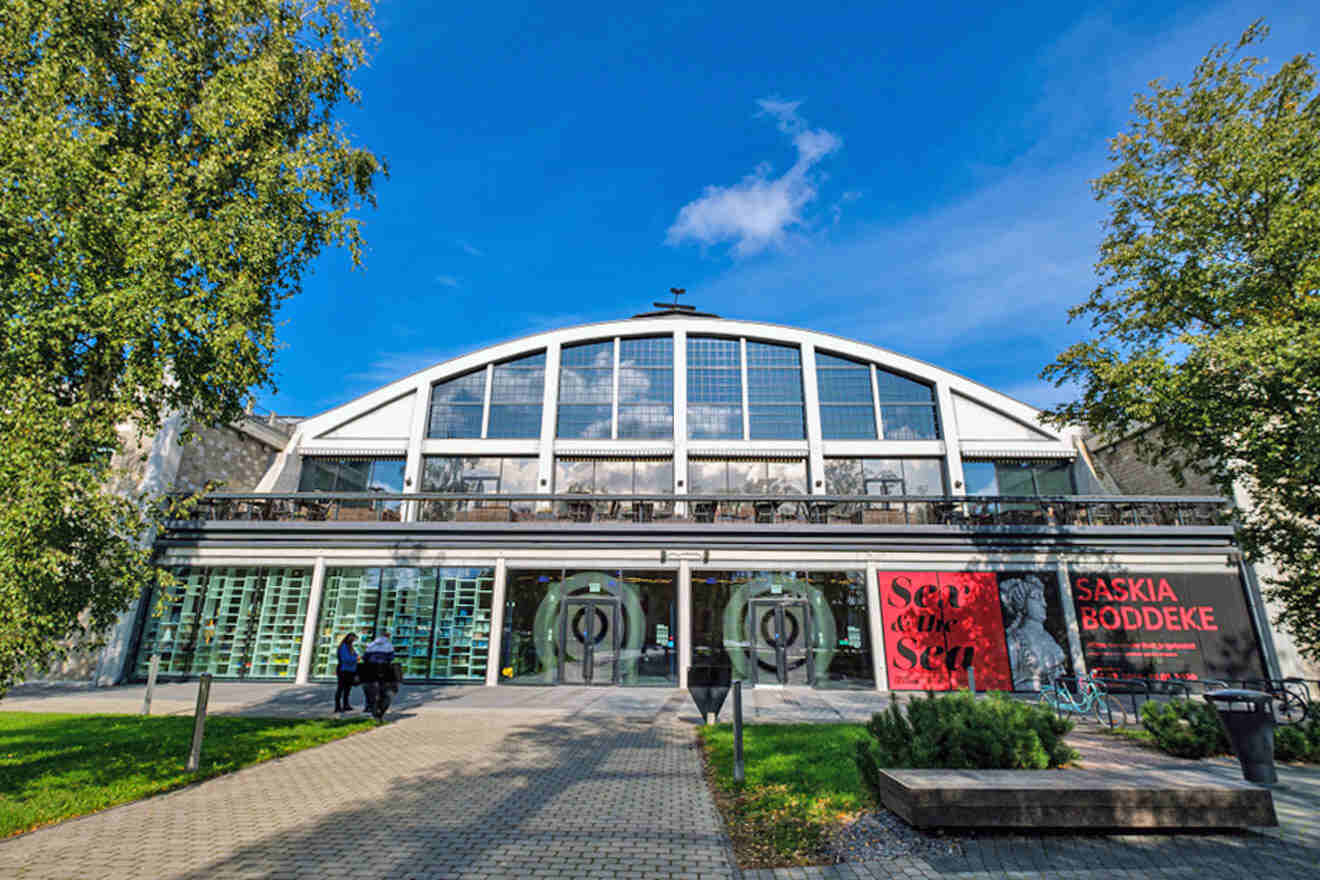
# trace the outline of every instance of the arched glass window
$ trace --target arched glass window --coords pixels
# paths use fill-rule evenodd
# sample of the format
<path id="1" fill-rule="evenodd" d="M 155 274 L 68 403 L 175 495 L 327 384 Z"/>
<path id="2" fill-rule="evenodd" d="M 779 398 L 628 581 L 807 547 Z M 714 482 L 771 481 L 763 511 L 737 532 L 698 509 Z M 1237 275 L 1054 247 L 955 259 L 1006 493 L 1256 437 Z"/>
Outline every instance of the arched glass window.
<path id="1" fill-rule="evenodd" d="M 611 340 L 600 342 L 569 346 L 562 349 L 559 383 L 559 400 L 557 436 L 564 438 L 599 438 L 608 439 L 612 437 L 615 343 Z"/>
<path id="2" fill-rule="evenodd" d="M 545 353 L 540 353 L 494 365 L 488 431 L 487 438 L 539 438 L 545 373 Z"/>
<path id="3" fill-rule="evenodd" d="M 882 369 L 877 369 L 876 378 L 883 438 L 887 440 L 939 440 L 938 422 L 936 418 L 934 389 L 930 386 Z"/>
<path id="4" fill-rule="evenodd" d="M 822 431 L 823 439 L 876 439 L 875 407 L 871 381 L 871 366 L 820 352 L 816 356 L 816 369 Z"/>
<path id="5" fill-rule="evenodd" d="M 427 437 L 436 439 L 457 438 L 481 438 L 486 379 L 486 371 L 484 367 L 476 371 L 435 385 L 432 390 Z"/>
<path id="6" fill-rule="evenodd" d="M 746 343 L 749 420 L 749 439 L 805 439 L 805 429 L 800 352 L 797 347 L 750 341 Z"/>

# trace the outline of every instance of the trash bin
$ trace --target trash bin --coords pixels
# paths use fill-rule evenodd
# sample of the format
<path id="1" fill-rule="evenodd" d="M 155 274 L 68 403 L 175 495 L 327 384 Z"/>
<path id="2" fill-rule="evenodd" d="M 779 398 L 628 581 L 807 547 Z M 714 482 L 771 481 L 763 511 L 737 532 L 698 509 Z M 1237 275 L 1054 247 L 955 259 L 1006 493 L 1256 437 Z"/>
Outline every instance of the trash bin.
<path id="1" fill-rule="evenodd" d="M 687 672 L 688 689 L 702 717 L 703 725 L 707 723 L 707 714 L 713 714 L 717 721 L 719 711 L 726 699 L 731 685 L 731 667 L 689 666 Z"/>
<path id="2" fill-rule="evenodd" d="M 1272 785 L 1278 781 L 1274 763 L 1274 723 L 1270 703 L 1272 698 L 1269 694 L 1253 690 L 1221 689 L 1207 692 L 1203 695 L 1206 701 L 1216 709 L 1242 767 L 1244 779 L 1254 783 Z"/>

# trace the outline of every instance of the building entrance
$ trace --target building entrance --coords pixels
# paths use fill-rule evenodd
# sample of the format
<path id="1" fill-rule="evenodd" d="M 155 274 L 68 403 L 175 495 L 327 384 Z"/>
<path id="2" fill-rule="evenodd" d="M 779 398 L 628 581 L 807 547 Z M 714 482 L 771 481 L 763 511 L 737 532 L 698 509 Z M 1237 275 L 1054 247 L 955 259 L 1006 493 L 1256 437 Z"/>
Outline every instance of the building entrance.
<path id="1" fill-rule="evenodd" d="M 621 614 L 619 600 L 611 597 L 589 598 L 572 597 L 564 601 L 560 624 L 559 681 L 564 684 L 591 685 L 612 685 L 618 683 Z"/>
<path id="2" fill-rule="evenodd" d="M 801 600 L 753 599 L 748 606 L 748 631 L 751 637 L 752 655 L 755 659 L 753 670 L 753 684 L 810 686 L 815 684 L 814 666 L 811 647 L 813 643 L 812 616 L 808 603 Z"/>

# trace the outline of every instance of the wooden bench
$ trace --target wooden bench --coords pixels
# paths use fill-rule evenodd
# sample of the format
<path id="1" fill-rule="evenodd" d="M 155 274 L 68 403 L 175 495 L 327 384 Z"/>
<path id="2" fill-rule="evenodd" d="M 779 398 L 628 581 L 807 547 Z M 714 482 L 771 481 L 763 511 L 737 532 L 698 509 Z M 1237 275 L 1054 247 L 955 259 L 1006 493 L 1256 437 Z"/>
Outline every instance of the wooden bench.
<path id="1" fill-rule="evenodd" d="M 1120 828 L 1142 829 L 1259 827 L 1278 825 L 1270 790 L 1243 781 L 1219 779 L 1197 770 L 1132 769 L 1126 770 L 880 770 L 883 805 L 916 827 Z"/>

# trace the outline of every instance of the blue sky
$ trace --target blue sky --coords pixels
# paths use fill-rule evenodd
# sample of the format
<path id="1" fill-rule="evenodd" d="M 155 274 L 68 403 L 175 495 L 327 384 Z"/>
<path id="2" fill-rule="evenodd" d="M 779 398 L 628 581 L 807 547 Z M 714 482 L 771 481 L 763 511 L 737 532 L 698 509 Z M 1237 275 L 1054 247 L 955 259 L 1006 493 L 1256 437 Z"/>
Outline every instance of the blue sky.
<path id="1" fill-rule="evenodd" d="M 1125 126 L 1132 95 L 1156 77 L 1185 82 L 1202 54 L 1263 15 L 1273 29 L 1263 53 L 1275 61 L 1320 48 L 1320 19 L 1312 2 L 1121 2 L 1089 6 L 1059 2 L 875 4 L 462 4 L 380 0 L 376 20 L 382 39 L 356 80 L 364 101 L 344 116 L 355 139 L 387 158 L 392 174 L 378 189 L 379 208 L 365 214 L 366 267 L 352 270 L 345 254 L 325 254 L 280 313 L 277 393 L 262 393 L 259 405 L 283 414 L 310 415 L 449 357 L 541 329 L 635 315 L 677 285 L 697 307 L 726 316 L 802 326 L 870 342 L 939 364 L 1036 405 L 1055 403 L 1061 393 L 1035 379 L 1041 368 L 1085 328 L 1066 324 L 1066 310 L 1088 296 L 1104 212 L 1088 186 L 1106 167 L 1106 140 Z"/>

